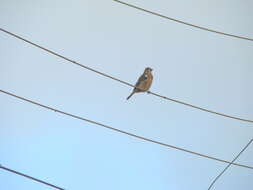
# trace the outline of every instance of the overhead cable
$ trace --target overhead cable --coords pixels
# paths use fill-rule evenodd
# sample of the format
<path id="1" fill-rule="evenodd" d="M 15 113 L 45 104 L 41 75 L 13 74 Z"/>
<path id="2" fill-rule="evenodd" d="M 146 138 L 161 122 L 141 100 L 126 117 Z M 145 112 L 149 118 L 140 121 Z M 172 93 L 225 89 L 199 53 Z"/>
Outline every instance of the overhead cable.
<path id="1" fill-rule="evenodd" d="M 144 137 L 131 133 L 115 128 L 112 127 L 95 121 L 82 117 L 69 113 L 62 111 L 52 107 L 47 106 L 29 99 L 25 98 L 9 92 L 2 90 L 0 90 L 0 92 L 19 99 L 30 103 L 58 113 L 74 118 L 94 124 L 110 130 L 136 138 L 140 139 L 144 141 L 149 142 L 160 145 L 165 147 L 174 149 L 192 154 L 205 158 L 213 160 L 220 162 L 226 163 L 246 168 L 251 169 L 253 169 L 253 167 L 237 163 L 232 163 L 228 161 L 213 157 L 199 153 L 195 152 L 189 150 L 164 143 Z"/>
<path id="2" fill-rule="evenodd" d="M 140 7 L 133 5 L 122 1 L 116 0 L 112 0 L 114 1 L 127 6 L 138 10 L 146 12 L 146 13 L 161 17 L 178 23 L 186 25 L 203 30 L 210 32 L 215 33 L 222 35 L 236 38 L 251 41 L 253 41 L 253 38 L 245 37 L 236 35 L 223 32 L 222 32 L 208 28 L 200 26 L 183 21 L 173 18 L 157 13 Z"/>
<path id="3" fill-rule="evenodd" d="M 89 70 L 103 76 L 119 82 L 128 86 L 138 88 L 138 87 L 129 83 L 119 79 L 112 76 L 96 70 L 94 69 L 79 63 L 68 58 L 53 51 L 39 45 L 26 39 L 19 36 L 4 29 L 0 28 L 0 32 L 1 31 L 12 36 L 30 44 L 49 53 L 61 58 L 71 63 L 81 67 L 85 69 Z M 167 100 L 180 104 L 197 109 L 203 111 L 207 112 L 221 116 L 228 118 L 242 121 L 247 122 L 253 123 L 253 120 L 248 119 L 244 119 L 239 117 L 232 116 L 227 114 L 221 113 L 214 111 L 201 107 L 197 106 L 187 103 L 174 99 L 149 91 L 148 92 L 148 93 L 163 99 Z"/>
<path id="4" fill-rule="evenodd" d="M 2 169 L 9 172 L 13 173 L 17 175 L 22 176 L 29 179 L 40 183 L 51 187 L 56 189 L 63 190 L 65 189 L 60 187 L 47 182 L 33 177 L 20 172 L 14 170 L 3 166 L 1 165 L 0 164 L 0 169 Z"/>
<path id="5" fill-rule="evenodd" d="M 210 190 L 215 183 L 222 175 L 237 159 L 247 148 L 252 142 L 253 140 L 252 138 L 247 144 L 240 152 L 232 161 L 232 162 L 228 164 L 218 176 L 213 180 L 208 189 L 209 190 Z"/>

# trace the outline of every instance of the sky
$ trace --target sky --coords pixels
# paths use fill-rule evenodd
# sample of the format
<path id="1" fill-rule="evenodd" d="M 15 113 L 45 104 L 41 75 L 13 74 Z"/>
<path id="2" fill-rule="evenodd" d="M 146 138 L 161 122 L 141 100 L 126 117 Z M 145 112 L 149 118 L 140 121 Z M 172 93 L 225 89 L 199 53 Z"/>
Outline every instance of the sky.
<path id="1" fill-rule="evenodd" d="M 253 42 L 224 36 L 193 28 L 127 7 L 111 0 L 37 1 L 0 0 L 0 22 L 1 27 L 61 54 L 75 61 L 128 82 L 134 84 L 146 66 L 153 68 L 154 80 L 150 90 L 165 96 L 227 114 L 253 120 L 252 86 L 253 56 L 252 52 Z M 206 190 L 214 178 L 225 168 L 226 164 L 203 158 L 124 135 L 92 124 L 55 113 L 0 93 L 0 164 L 64 188 L 70 190 L 97 189 L 114 190 L 144 189 L 149 190 Z M 226 118 L 190 108 L 144 93 L 135 94 L 128 102 L 125 98 L 131 93 L 132 88 L 79 67 L 14 38 L 0 31 L 0 88 L 18 95 L 64 111 L 151 139 L 222 159 L 231 161 L 253 137 L 253 124 Z M 252 12 L 253 2 L 249 0 L 244 1 L 226 0 L 156 1 L 126 0 L 124 1 L 168 16 L 202 26 L 225 32 L 253 38 Z M 253 186 L 253 170 L 231 166 L 212 188 L 218 190 L 251 190 Z M 0 190 L 46 190 L 52 188 L 0 169 Z M 236 161 L 242 164 L 253 166 L 253 144 Z"/>

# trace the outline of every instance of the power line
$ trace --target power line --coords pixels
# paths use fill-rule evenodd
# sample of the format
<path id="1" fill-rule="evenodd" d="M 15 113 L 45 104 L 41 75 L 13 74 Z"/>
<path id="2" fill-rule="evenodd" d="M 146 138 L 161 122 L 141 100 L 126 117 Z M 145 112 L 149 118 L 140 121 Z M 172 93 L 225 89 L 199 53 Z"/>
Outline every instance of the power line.
<path id="1" fill-rule="evenodd" d="M 253 39 L 251 38 L 240 36 L 223 32 L 222 32 L 208 28 L 200 26 L 183 21 L 173 18 L 167 16 L 154 12 L 151 11 L 137 6 L 124 2 L 117 0 L 112 0 L 114 1 L 127 6 L 135 9 L 143 11 L 150 14 L 164 18 L 178 23 L 186 25 L 203 30 L 223 35 L 240 39 L 246 40 L 253 41 Z"/>
<path id="2" fill-rule="evenodd" d="M 96 70 L 84 65 L 72 60 L 53 51 L 43 47 L 26 39 L 25 39 L 20 36 L 10 32 L 1 28 L 0 27 L 0 31 L 1 31 L 32 45 L 47 52 L 63 59 L 71 63 L 81 67 L 85 69 L 89 70 L 103 76 L 119 82 L 126 85 L 131 87 L 135 87 L 136 86 L 129 83 L 119 79 L 112 76 Z M 204 108 L 187 103 L 174 99 L 164 96 L 158 94 L 150 91 L 148 91 L 148 93 L 163 99 L 167 100 L 180 104 L 197 109 L 203 111 L 207 112 L 221 116 L 228 118 L 229 118 L 242 121 L 247 122 L 253 123 L 253 120 L 245 119 L 238 117 L 233 116 L 222 113 L 221 113 Z"/>
<path id="3" fill-rule="evenodd" d="M 41 180 L 30 176 L 25 174 L 11 169 L 3 166 L 1 165 L 0 164 L 0 169 L 2 169 L 9 172 L 22 176 L 34 181 L 41 183 L 56 189 L 63 190 L 65 189 L 62 188 L 57 186 Z"/>
<path id="4" fill-rule="evenodd" d="M 213 181 L 209 187 L 208 190 L 210 190 L 215 183 L 219 178 L 220 177 L 221 177 L 223 173 L 227 170 L 236 159 L 246 150 L 248 146 L 252 143 L 253 139 L 251 139 L 248 143 L 240 152 L 233 160 L 232 162 L 227 165 L 224 169 Z"/>
<path id="5" fill-rule="evenodd" d="M 213 157 L 199 153 L 195 152 L 182 148 L 177 147 L 172 145 L 167 144 L 147 138 L 130 133 L 119 129 L 114 128 L 110 126 L 82 117 L 65 112 L 52 107 L 47 106 L 29 99 L 27 99 L 23 97 L 17 95 L 3 90 L 0 90 L 0 92 L 1 92 L 8 95 L 30 103 L 44 108 L 73 118 L 91 123 L 102 127 L 108 129 L 115 131 L 119 133 L 127 135 L 133 137 L 149 142 L 170 148 L 185 152 L 196 155 L 202 157 L 217 161 L 230 164 L 230 163 L 234 165 L 250 169 L 253 169 L 253 167 L 237 163 L 232 163 L 228 161 Z"/>

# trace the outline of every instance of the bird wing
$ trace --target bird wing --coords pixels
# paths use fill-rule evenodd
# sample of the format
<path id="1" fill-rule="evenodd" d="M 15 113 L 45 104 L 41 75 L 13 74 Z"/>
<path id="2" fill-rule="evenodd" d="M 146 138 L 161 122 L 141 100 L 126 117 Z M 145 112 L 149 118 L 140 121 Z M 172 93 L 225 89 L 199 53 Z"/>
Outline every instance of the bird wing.
<path id="1" fill-rule="evenodd" d="M 146 78 L 148 78 L 146 74 L 142 74 L 139 78 L 136 84 L 134 85 L 137 87 L 139 87 L 142 82 L 146 80 L 148 79 Z M 135 89 L 137 89 L 136 87 Z"/>

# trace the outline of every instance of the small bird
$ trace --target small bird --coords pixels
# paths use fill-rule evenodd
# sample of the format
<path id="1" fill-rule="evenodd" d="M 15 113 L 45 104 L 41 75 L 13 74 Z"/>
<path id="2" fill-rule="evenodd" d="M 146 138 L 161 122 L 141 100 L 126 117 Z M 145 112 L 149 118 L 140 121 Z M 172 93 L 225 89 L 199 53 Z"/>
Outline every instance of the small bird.
<path id="1" fill-rule="evenodd" d="M 132 92 L 127 98 L 127 100 L 135 93 L 141 92 L 145 92 L 148 91 L 151 85 L 153 80 L 153 76 L 151 72 L 152 72 L 153 69 L 152 69 L 148 67 L 146 68 L 145 69 L 143 73 L 139 78 L 136 84 L 135 83 L 135 87 Z"/>

